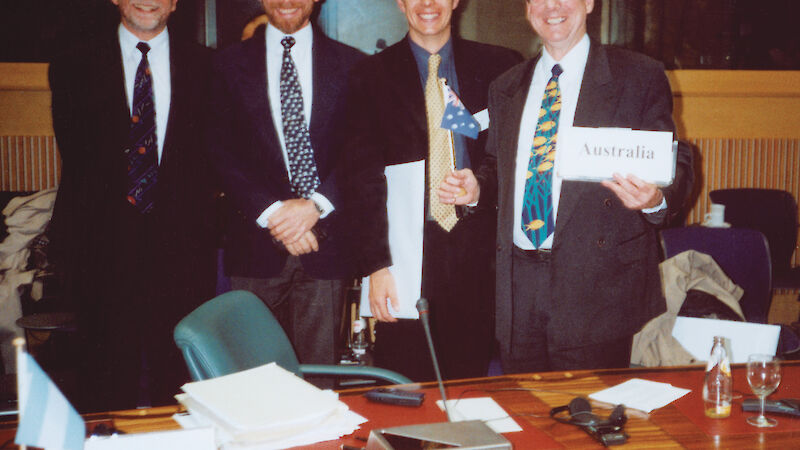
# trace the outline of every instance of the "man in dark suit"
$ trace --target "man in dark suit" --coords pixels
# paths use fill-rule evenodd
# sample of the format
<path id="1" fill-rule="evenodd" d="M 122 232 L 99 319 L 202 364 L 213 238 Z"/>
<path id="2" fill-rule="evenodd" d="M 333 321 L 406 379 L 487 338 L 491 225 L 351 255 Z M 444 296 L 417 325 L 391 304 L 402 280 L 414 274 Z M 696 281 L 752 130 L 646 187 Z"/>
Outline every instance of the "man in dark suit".
<path id="1" fill-rule="evenodd" d="M 202 147 L 201 130 L 206 106 L 208 50 L 169 34 L 165 22 L 176 6 L 176 0 L 156 0 L 144 3 L 127 0 L 111 0 L 119 8 L 121 23 L 108 33 L 74 45 L 50 65 L 53 122 L 62 162 L 61 180 L 50 229 L 51 257 L 62 275 L 64 299 L 75 306 L 83 345 L 79 350 L 81 391 L 76 403 L 83 412 L 172 403 L 181 385 L 190 378 L 172 338 L 173 328 L 182 317 L 215 294 L 215 249 L 209 218 L 213 197 Z"/>
<path id="2" fill-rule="evenodd" d="M 413 309 L 419 293 L 429 301 L 433 336 L 444 378 L 478 377 L 486 375 L 492 347 L 493 274 L 492 263 L 495 215 L 494 206 L 461 209 L 442 221 L 433 210 L 439 208 L 438 196 L 429 194 L 431 184 L 437 186 L 442 176 L 433 174 L 432 149 L 442 133 L 447 141 L 447 131 L 440 129 L 442 113 L 435 114 L 429 107 L 442 108 L 442 93 L 438 89 L 438 78 L 445 78 L 471 115 L 486 109 L 489 83 L 521 58 L 510 50 L 451 37 L 451 17 L 459 0 L 397 0 L 398 6 L 405 13 L 410 30 L 405 39 L 363 62 L 354 73 L 351 85 L 353 94 L 351 139 L 347 148 L 353 186 L 351 197 L 358 219 L 355 223 L 359 269 L 364 274 L 370 310 L 377 320 L 375 354 L 376 365 L 393 369 L 419 381 L 433 379 L 434 375 L 423 331 L 418 320 L 396 318 L 397 311 Z M 484 158 L 485 131 L 476 140 L 453 134 L 456 169 L 478 166 Z M 405 226 L 391 223 L 389 217 L 412 218 L 412 240 L 418 240 L 416 254 L 402 262 L 399 254 L 416 244 L 408 241 L 390 244 L 390 229 Z M 405 168 L 419 171 L 416 180 L 392 178 L 388 183 L 384 174 Z M 401 202 L 419 192 L 417 209 L 405 210 Z M 418 280 L 415 285 L 398 276 L 401 271 Z M 387 197 L 388 191 L 399 191 L 398 197 Z M 397 294 L 404 290 L 409 293 L 403 298 Z M 428 68 L 438 66 L 436 74 Z"/>
<path id="3" fill-rule="evenodd" d="M 225 252 L 225 268 L 234 288 L 252 291 L 270 307 L 287 333 L 302 363 L 336 363 L 336 340 L 347 279 L 352 275 L 337 166 L 339 162 L 344 120 L 344 91 L 349 70 L 363 55 L 356 50 L 332 40 L 311 25 L 309 19 L 317 0 L 302 0 L 289 3 L 279 0 L 262 0 L 270 24 L 258 29 L 252 38 L 219 52 L 215 59 L 213 77 L 215 102 L 210 141 L 213 156 L 224 190 L 233 210 L 228 225 Z"/>
<path id="4" fill-rule="evenodd" d="M 497 332 L 505 372 L 519 372 L 629 366 L 632 337 L 644 323 L 665 310 L 658 270 L 657 228 L 679 212 L 692 185 L 691 154 L 681 145 L 673 184 L 660 188 L 631 175 L 597 183 L 560 180 L 553 167 L 556 133 L 570 126 L 615 127 L 674 132 L 671 91 L 661 64 L 642 55 L 598 44 L 586 36 L 586 18 L 593 8 L 593 0 L 527 1 L 527 18 L 544 42 L 542 55 L 513 68 L 492 84 L 489 104 L 492 126 L 487 147 L 490 157 L 478 173 L 479 188 L 472 177 L 463 185 L 468 192 L 454 202 L 485 201 L 484 191 L 497 186 L 498 214 L 497 267 Z M 528 217 L 522 209 L 529 183 L 547 192 L 543 201 L 552 203 L 552 216 Z M 451 194 L 463 184 L 455 179 L 446 190 Z M 536 233 L 548 221 L 546 232 Z"/>

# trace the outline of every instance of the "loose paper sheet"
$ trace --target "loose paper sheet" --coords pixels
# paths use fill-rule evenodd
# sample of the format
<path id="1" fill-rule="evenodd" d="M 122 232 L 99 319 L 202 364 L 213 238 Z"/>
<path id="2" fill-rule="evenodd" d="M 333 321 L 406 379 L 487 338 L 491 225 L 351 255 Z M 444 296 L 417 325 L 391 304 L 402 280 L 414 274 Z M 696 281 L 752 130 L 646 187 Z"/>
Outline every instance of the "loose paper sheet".
<path id="1" fill-rule="evenodd" d="M 496 401 L 490 397 L 482 397 L 480 398 L 469 398 L 454 400 L 447 400 L 447 405 L 451 414 L 453 421 L 459 421 L 482 420 L 496 433 L 501 433 L 522 431 L 522 429 Z M 444 412 L 443 400 L 437 400 L 435 404 Z"/>
<path id="2" fill-rule="evenodd" d="M 416 303 L 421 294 L 422 260 L 422 250 L 424 219 L 425 177 L 425 160 L 414 162 L 394 165 L 386 167 L 385 174 L 387 181 L 387 204 L 389 229 L 389 243 L 393 264 L 389 269 L 394 277 L 401 308 L 396 312 L 389 304 L 389 310 L 395 318 L 415 319 L 419 318 Z M 369 278 L 365 277 L 362 281 L 360 312 L 361 316 L 373 316 L 369 303 Z"/>
<path id="3" fill-rule="evenodd" d="M 677 150 L 677 145 L 673 143 L 673 136 L 672 132 L 645 131 L 617 128 L 603 128 L 571 127 L 559 130 L 556 156 L 557 160 L 556 165 L 559 176 L 569 180 L 598 181 L 612 179 L 614 172 L 624 176 L 632 174 L 645 181 L 662 186 L 670 184 L 674 176 Z"/>
<path id="4" fill-rule="evenodd" d="M 91 437 L 85 441 L 84 450 L 139 450 L 143 449 L 152 450 L 216 450 L 214 429 L 210 427 L 157 432 L 116 435 L 108 437 Z"/>
<path id="5" fill-rule="evenodd" d="M 590 394 L 589 398 L 598 401 L 616 405 L 621 404 L 628 408 L 634 408 L 648 413 L 655 409 L 665 406 L 690 392 L 689 389 L 677 388 L 669 384 L 652 381 L 636 378 L 627 381 L 612 387 Z"/>
<path id="6" fill-rule="evenodd" d="M 714 336 L 723 336 L 730 340 L 730 360 L 734 363 L 746 363 L 749 355 L 754 354 L 764 354 L 775 355 L 777 348 L 780 331 L 780 326 L 745 322 L 687 317 L 678 316 L 673 329 L 672 334 L 686 350 L 694 356 L 696 360 L 706 361 L 710 354 Z"/>

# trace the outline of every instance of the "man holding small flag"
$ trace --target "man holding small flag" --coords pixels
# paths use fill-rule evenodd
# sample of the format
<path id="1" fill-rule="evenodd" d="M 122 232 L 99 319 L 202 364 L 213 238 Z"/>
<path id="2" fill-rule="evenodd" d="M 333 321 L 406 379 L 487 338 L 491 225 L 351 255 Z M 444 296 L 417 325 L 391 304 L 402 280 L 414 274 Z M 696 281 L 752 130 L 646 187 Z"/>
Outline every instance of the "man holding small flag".
<path id="1" fill-rule="evenodd" d="M 492 348 L 494 208 L 456 207 L 439 202 L 438 189 L 445 177 L 481 164 L 486 135 L 471 118 L 487 108 L 487 88 L 491 81 L 521 59 L 517 53 L 507 49 L 463 40 L 451 35 L 451 19 L 459 0 L 397 0 L 398 7 L 405 14 L 410 29 L 405 39 L 358 65 L 351 80 L 351 128 L 348 149 L 352 206 L 357 219 L 354 223 L 359 270 L 365 277 L 362 292 L 362 313 L 371 314 L 379 321 L 376 328 L 375 364 L 401 372 L 418 382 L 435 378 L 423 331 L 413 306 L 420 294 L 430 302 L 432 333 L 444 378 L 485 376 Z M 441 79 L 446 81 L 448 93 L 443 91 Z"/>

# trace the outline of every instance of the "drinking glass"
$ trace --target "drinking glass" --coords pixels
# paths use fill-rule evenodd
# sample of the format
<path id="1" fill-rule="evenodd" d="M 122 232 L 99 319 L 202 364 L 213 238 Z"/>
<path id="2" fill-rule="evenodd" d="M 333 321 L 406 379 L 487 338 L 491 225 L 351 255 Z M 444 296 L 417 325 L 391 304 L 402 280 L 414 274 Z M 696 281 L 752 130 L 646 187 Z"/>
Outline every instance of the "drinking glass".
<path id="1" fill-rule="evenodd" d="M 748 356 L 747 368 L 747 380 L 754 394 L 759 397 L 760 403 L 760 415 L 746 418 L 747 423 L 757 427 L 773 427 L 777 425 L 777 421 L 764 416 L 765 397 L 777 389 L 781 380 L 780 361 L 771 355 L 757 354 Z"/>

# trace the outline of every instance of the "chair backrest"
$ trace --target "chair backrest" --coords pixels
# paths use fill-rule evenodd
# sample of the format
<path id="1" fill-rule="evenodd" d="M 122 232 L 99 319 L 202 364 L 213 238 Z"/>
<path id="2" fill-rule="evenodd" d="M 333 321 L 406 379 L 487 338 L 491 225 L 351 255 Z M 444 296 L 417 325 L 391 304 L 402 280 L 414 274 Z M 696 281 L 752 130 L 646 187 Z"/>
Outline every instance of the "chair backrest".
<path id="1" fill-rule="evenodd" d="M 258 297 L 248 291 L 232 291 L 217 296 L 197 308 L 180 321 L 174 331 L 174 340 L 184 357 L 193 380 L 203 380 L 259 366 L 273 361 L 285 369 L 301 376 L 296 355 L 284 331 L 271 312 Z"/>
<path id="2" fill-rule="evenodd" d="M 708 194 L 713 203 L 725 205 L 725 221 L 729 223 L 734 227 L 754 229 L 763 233 L 769 244 L 773 269 L 777 272 L 787 271 L 791 266 L 791 259 L 797 245 L 798 231 L 798 214 L 797 205 L 791 193 L 782 190 L 747 188 L 713 190 Z"/>
<path id="3" fill-rule="evenodd" d="M 730 279 L 743 289 L 744 293 L 739 302 L 745 317 L 748 322 L 766 323 L 771 302 L 772 276 L 769 248 L 764 235 L 756 230 L 735 228 L 682 227 L 661 230 L 661 242 L 665 257 L 669 258 L 690 249 L 710 255 Z"/>

